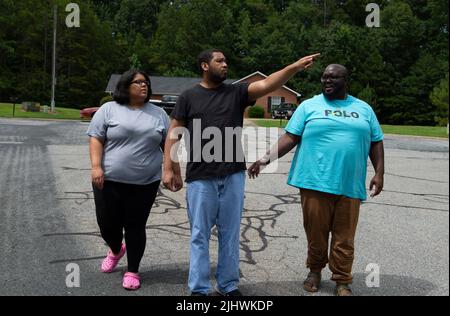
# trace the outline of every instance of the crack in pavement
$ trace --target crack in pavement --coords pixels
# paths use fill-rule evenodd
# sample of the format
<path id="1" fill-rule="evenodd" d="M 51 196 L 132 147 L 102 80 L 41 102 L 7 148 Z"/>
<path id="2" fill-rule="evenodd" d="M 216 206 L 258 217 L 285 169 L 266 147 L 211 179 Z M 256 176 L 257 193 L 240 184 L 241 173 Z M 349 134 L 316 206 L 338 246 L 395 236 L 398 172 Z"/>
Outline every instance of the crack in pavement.
<path id="1" fill-rule="evenodd" d="M 242 227 L 240 244 L 240 248 L 244 253 L 243 259 L 240 260 L 241 262 L 256 265 L 254 254 L 262 252 L 269 246 L 269 237 L 274 239 L 285 238 L 298 239 L 297 235 L 278 235 L 268 234 L 265 230 L 266 227 L 275 228 L 278 218 L 286 212 L 276 208 L 276 207 L 299 203 L 299 197 L 295 195 L 285 195 L 263 194 L 266 196 L 271 196 L 277 199 L 277 203 L 273 203 L 268 209 L 263 210 L 244 208 L 241 225 Z M 151 224 L 145 227 L 149 230 L 156 230 L 186 238 L 190 238 L 190 233 L 189 220 L 171 224 Z M 166 195 L 160 186 L 155 202 L 154 209 L 163 207 L 163 211 L 154 211 L 153 213 L 160 215 L 169 213 L 173 211 L 186 210 L 180 202 Z M 93 199 L 92 191 L 84 191 L 79 192 L 63 192 L 67 195 L 79 195 L 74 197 L 69 197 L 57 198 L 60 200 L 73 200 L 76 204 L 81 205 L 88 201 Z M 97 238 L 101 238 L 100 231 L 93 232 L 82 232 L 60 233 L 44 234 L 43 237 L 72 236 L 91 236 Z M 215 227 L 212 231 L 213 241 L 217 241 L 217 230 Z M 249 235 L 256 231 L 258 238 L 256 241 L 251 239 Z M 50 263 L 54 263 L 67 262 L 64 260 L 55 260 Z M 252 245 L 260 243 L 259 247 L 252 247 Z M 260 194 L 253 192 L 246 192 L 246 194 Z M 81 258 L 77 260 L 89 260 L 89 258 Z"/>
<path id="2" fill-rule="evenodd" d="M 266 193 L 245 191 L 245 195 L 263 195 L 275 198 L 276 202 L 271 204 L 268 208 L 258 209 L 244 208 L 241 225 L 241 231 L 240 248 L 244 254 L 239 261 L 251 265 L 257 265 L 255 255 L 264 251 L 269 247 L 269 238 L 278 239 L 282 238 L 295 239 L 300 237 L 296 235 L 280 234 L 276 235 L 267 233 L 267 227 L 274 229 L 278 220 L 286 211 L 279 209 L 288 205 L 300 205 L 300 194 L 281 194 L 281 195 Z M 160 187 L 154 204 L 152 213 L 160 215 L 167 214 L 173 211 L 187 210 L 186 208 L 177 200 L 165 194 L 165 189 Z M 150 224 L 145 227 L 149 230 L 155 230 L 186 238 L 190 238 L 190 232 L 189 221 L 185 220 L 178 223 L 168 224 Z M 433 201 L 430 197 L 440 200 L 433 202 L 444 203 L 448 200 L 448 195 L 428 193 L 422 193 L 391 191 L 385 191 L 398 194 L 405 194 L 425 197 L 423 199 Z M 61 200 L 72 200 L 79 205 L 93 199 L 91 190 L 83 192 L 64 192 L 68 195 L 79 195 L 78 197 L 58 198 Z M 56 236 L 85 236 L 90 235 L 101 239 L 101 234 L 97 231 L 95 232 L 46 234 L 45 237 Z M 387 203 L 366 202 L 363 204 L 372 204 L 438 211 L 449 211 L 443 209 L 418 207 L 412 206 L 391 204 Z M 217 229 L 215 227 L 211 234 L 212 240 L 216 242 L 218 237 Z M 90 260 L 98 259 L 98 256 L 93 258 L 81 258 L 77 260 Z M 54 263 L 67 262 L 64 260 L 57 260 L 50 263 Z M 256 233 L 257 238 L 255 239 L 252 233 Z"/>

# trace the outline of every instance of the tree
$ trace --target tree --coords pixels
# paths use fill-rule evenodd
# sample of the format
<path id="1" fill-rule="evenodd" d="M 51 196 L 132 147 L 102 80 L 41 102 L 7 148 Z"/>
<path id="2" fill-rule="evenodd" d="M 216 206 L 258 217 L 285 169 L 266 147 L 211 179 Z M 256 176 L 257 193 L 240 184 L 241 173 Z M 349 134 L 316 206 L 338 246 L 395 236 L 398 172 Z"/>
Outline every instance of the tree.
<path id="1" fill-rule="evenodd" d="M 411 102 L 396 106 L 393 110 L 396 112 L 401 112 L 405 114 L 401 119 L 407 118 L 416 123 L 422 125 L 433 125 L 435 121 L 436 106 L 432 104 L 429 98 L 430 93 L 444 75 L 445 72 L 448 71 L 448 63 L 437 60 L 432 54 L 425 52 L 424 51 L 411 68 L 408 74 L 400 81 L 399 89 L 398 93 L 407 97 L 412 98 Z"/>
<path id="2" fill-rule="evenodd" d="M 48 35 L 50 29 L 51 15 L 51 10 L 48 2 L 26 0 L 18 2 L 6 1 L 1 1 L 2 12 L 8 12 L 8 15 L 2 15 L 1 19 L 3 32 L 0 30 L 0 52 L 2 59 L 2 71 L 0 75 L 0 99 L 8 101 L 11 96 L 18 97 L 20 101 L 24 101 L 28 100 L 37 101 L 49 100 L 50 83 L 48 70 L 50 65 L 47 61 L 46 56 L 49 56 L 49 47 L 51 42 Z"/>
<path id="3" fill-rule="evenodd" d="M 436 111 L 436 115 L 435 119 L 439 126 L 443 126 L 448 125 L 449 117 L 448 119 L 449 113 L 449 73 L 447 73 L 445 78 L 440 81 L 439 85 L 434 88 L 430 95 L 431 102 L 435 105 L 437 109 Z"/>
<path id="4" fill-rule="evenodd" d="M 158 28 L 151 44 L 152 56 L 150 62 L 152 68 L 156 70 L 156 73 L 163 75 L 178 69 L 188 71 L 193 74 L 197 74 L 196 63 L 196 57 L 202 50 L 213 47 L 223 49 L 229 57 L 228 52 L 232 50 L 232 40 L 230 40 L 237 31 L 234 27 L 232 16 L 230 10 L 223 6 L 222 2 L 215 0 L 211 0 L 206 2 L 199 0 L 194 0 L 186 2 L 178 0 L 167 3 L 161 6 L 161 11 L 158 17 Z"/>
<path id="5" fill-rule="evenodd" d="M 137 34 L 140 34 L 144 39 L 149 40 L 151 39 L 157 26 L 157 17 L 162 0 L 142 0 L 138 1 L 132 0 L 122 0 L 119 7 L 114 16 L 114 26 L 113 28 L 115 32 L 123 34 L 128 38 L 130 43 L 133 43 L 134 39 Z"/>
<path id="6" fill-rule="evenodd" d="M 134 53 L 129 59 L 130 63 L 130 69 L 142 69 L 142 65 L 139 60 L 137 54 Z"/>
<path id="7" fill-rule="evenodd" d="M 377 98 L 376 96 L 376 92 L 372 87 L 371 89 L 370 84 L 366 84 L 368 85 L 358 93 L 357 98 L 358 98 L 364 101 L 373 107 L 376 108 L 376 102 Z"/>
<path id="8" fill-rule="evenodd" d="M 0 17 L 0 25 L 3 25 L 0 29 L 0 60 L 3 60 L 0 64 L 0 99 L 6 101 L 16 93 L 12 80 L 14 72 L 14 61 L 17 57 L 15 55 L 15 48 L 17 45 L 17 39 L 11 35 L 14 31 L 14 24 L 16 19 L 17 12 L 13 10 L 14 6 L 14 1 L 10 0 L 0 1 L 0 12 L 11 12 L 9 16 L 1 14 Z"/>
<path id="9" fill-rule="evenodd" d="M 52 8 L 55 3 L 59 5 L 57 56 L 57 103 L 75 107 L 98 103 L 111 74 L 138 67 L 154 75 L 195 77 L 199 75 L 196 65 L 198 52 L 208 48 L 221 48 L 228 58 L 230 78 L 240 78 L 258 70 L 269 74 L 305 55 L 318 52 L 323 54 L 314 67 L 293 77 L 287 84 L 302 94 L 302 98 L 308 98 L 321 91 L 320 74 L 329 63 L 343 63 L 351 72 L 350 93 L 363 99 L 373 106 L 381 123 L 436 125 L 436 119 L 446 117 L 438 97 L 442 80 L 448 73 L 448 1 L 436 0 L 378 0 L 381 10 L 381 28 L 369 28 L 365 26 L 366 6 L 371 0 L 326 1 L 322 0 L 297 1 L 293 0 L 141 0 L 77 0 L 81 10 L 81 28 L 68 29 L 65 25 L 65 6 L 70 0 L 19 1 L 0 0 L 0 59 L 0 101 L 9 102 L 9 97 L 16 96 L 22 99 L 49 103 L 51 86 L 52 29 L 53 25 Z"/>
<path id="10" fill-rule="evenodd" d="M 65 19 L 65 12 L 59 9 L 59 23 L 57 71 L 58 78 L 57 85 L 57 95 L 56 102 L 71 107 L 83 107 L 98 103 L 103 95 L 111 73 L 115 70 L 124 70 L 129 69 L 129 60 L 124 59 L 119 49 L 115 47 L 111 31 L 108 24 L 102 24 L 96 15 L 89 2 L 80 3 L 80 12 L 82 12 L 81 28 L 67 28 L 64 23 Z M 66 3 L 70 0 L 59 0 L 60 7 L 64 8 Z"/>
<path id="11" fill-rule="evenodd" d="M 94 9 L 96 14 L 101 21 L 106 23 L 111 22 L 113 21 L 115 16 L 116 16 L 117 12 L 120 8 L 122 0 L 91 0 Z"/>

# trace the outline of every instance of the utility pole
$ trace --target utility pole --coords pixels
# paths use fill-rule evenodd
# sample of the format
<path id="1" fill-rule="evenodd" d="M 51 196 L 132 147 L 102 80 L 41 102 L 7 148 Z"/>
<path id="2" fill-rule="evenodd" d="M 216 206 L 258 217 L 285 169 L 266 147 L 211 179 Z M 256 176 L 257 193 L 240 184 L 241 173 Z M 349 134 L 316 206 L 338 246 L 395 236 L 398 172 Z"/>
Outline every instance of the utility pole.
<path id="1" fill-rule="evenodd" d="M 56 47 L 57 27 L 57 5 L 55 5 L 54 8 L 54 17 L 53 38 L 53 46 L 52 67 L 52 82 L 51 103 L 51 112 L 54 113 L 55 111 L 55 99 L 56 79 Z"/>

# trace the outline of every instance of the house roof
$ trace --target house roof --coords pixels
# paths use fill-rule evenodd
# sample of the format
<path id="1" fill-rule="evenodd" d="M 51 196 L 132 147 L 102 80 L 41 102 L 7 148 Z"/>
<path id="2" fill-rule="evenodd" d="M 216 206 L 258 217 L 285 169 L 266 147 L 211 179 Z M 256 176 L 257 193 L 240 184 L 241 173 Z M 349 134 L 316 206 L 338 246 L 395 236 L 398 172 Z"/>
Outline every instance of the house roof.
<path id="1" fill-rule="evenodd" d="M 245 77 L 234 82 L 232 83 L 235 84 L 244 81 L 256 75 L 259 75 L 265 78 L 269 77 L 268 76 L 258 71 L 255 72 Z M 294 94 L 298 97 L 302 96 L 301 95 L 301 94 L 291 89 L 285 85 L 283 85 L 282 88 L 283 88 Z"/>
<path id="2" fill-rule="evenodd" d="M 200 83 L 202 78 L 173 77 L 150 76 L 151 81 L 152 93 L 155 95 L 180 95 L 184 91 Z M 121 75 L 117 74 L 112 74 L 110 78 L 105 92 L 109 93 L 113 93 Z M 257 75 L 263 76 L 265 79 L 268 76 L 258 71 L 238 80 L 234 79 L 229 79 L 224 82 L 230 84 L 234 84 L 242 82 L 251 77 Z M 284 85 L 283 88 L 294 94 L 299 98 L 301 94 L 291 89 Z"/>
<path id="3" fill-rule="evenodd" d="M 110 93 L 112 94 L 115 90 L 115 88 L 121 76 L 122 75 L 116 74 L 112 74 L 107 85 L 105 92 Z"/>
<path id="4" fill-rule="evenodd" d="M 155 95 L 180 95 L 184 91 L 200 83 L 202 78 L 173 77 L 150 76 L 151 82 L 152 93 Z M 111 76 L 106 89 L 105 92 L 109 93 L 113 93 L 121 75 L 113 74 Z M 235 82 L 235 79 L 229 79 L 224 82 L 229 84 Z"/>

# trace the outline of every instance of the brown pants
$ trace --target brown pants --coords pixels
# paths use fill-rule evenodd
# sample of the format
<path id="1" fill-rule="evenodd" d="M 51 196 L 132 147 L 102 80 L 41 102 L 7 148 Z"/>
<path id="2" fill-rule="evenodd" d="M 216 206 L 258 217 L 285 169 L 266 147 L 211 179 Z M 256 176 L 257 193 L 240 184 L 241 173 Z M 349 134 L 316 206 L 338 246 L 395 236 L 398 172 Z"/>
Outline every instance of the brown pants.
<path id="1" fill-rule="evenodd" d="M 300 189 L 303 214 L 304 228 L 307 236 L 308 244 L 308 248 L 307 267 L 314 272 L 320 272 L 329 262 L 329 267 L 333 274 L 331 279 L 337 283 L 346 284 L 352 283 L 352 276 L 351 272 L 354 258 L 354 241 L 361 202 L 360 200 L 306 189 Z M 328 245 L 330 232 L 331 234 L 331 247 L 329 257 L 328 254 Z"/>

